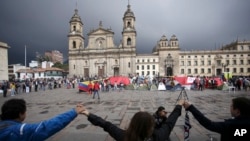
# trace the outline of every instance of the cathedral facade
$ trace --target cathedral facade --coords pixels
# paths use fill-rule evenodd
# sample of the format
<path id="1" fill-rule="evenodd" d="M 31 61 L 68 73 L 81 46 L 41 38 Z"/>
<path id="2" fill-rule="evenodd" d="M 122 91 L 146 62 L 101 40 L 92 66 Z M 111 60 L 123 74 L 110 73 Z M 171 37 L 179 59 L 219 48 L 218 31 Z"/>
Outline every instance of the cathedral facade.
<path id="1" fill-rule="evenodd" d="M 165 35 L 162 36 L 153 49 L 151 54 L 136 54 L 136 32 L 135 23 L 136 19 L 134 14 L 131 9 L 130 5 L 128 5 L 123 17 L 123 24 L 121 44 L 117 45 L 114 44 L 114 32 L 110 29 L 103 28 L 101 21 L 98 28 L 89 32 L 88 34 L 88 43 L 85 47 L 85 40 L 83 32 L 84 26 L 76 8 L 75 12 L 70 21 L 70 30 L 68 35 L 69 77 L 77 76 L 82 77 L 89 77 L 98 76 L 103 77 L 123 75 L 125 76 L 137 74 L 145 76 L 147 75 L 172 76 L 180 75 L 191 76 L 201 75 L 210 76 L 219 75 L 224 72 L 232 72 L 233 75 L 239 75 L 250 76 L 250 41 L 236 41 L 217 50 L 197 51 L 181 51 L 179 44 L 178 38 L 174 35 L 172 35 L 169 41 Z"/>
<path id="2" fill-rule="evenodd" d="M 129 4 L 127 10 L 125 13 L 123 18 L 123 22 L 122 39 L 121 44 L 117 46 L 114 43 L 114 32 L 111 31 L 111 29 L 103 29 L 101 21 L 98 28 L 88 33 L 88 44 L 85 48 L 84 44 L 85 40 L 83 36 L 83 24 L 79 15 L 77 9 L 76 9 L 74 14 L 70 21 L 70 33 L 68 34 L 69 42 L 69 76 L 79 76 L 88 77 L 99 76 L 103 77 L 110 76 L 134 74 L 136 69 L 135 63 L 136 59 L 136 39 L 135 18 L 134 14 L 131 10 Z"/>

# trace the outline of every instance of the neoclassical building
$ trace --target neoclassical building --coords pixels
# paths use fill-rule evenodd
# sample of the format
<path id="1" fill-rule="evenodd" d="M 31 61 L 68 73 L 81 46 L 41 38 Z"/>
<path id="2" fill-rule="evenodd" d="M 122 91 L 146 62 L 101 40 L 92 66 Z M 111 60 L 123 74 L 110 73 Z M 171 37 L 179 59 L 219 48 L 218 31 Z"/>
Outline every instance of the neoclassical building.
<path id="1" fill-rule="evenodd" d="M 88 33 L 88 43 L 85 47 L 84 27 L 83 23 L 77 9 L 76 8 L 74 14 L 70 20 L 70 30 L 68 36 L 69 70 L 69 77 L 75 76 L 86 77 L 99 76 L 104 77 L 109 76 L 137 74 L 144 75 L 177 76 L 175 75 L 203 75 L 208 76 L 219 75 L 224 72 L 231 72 L 235 75 L 250 75 L 250 41 L 236 41 L 217 50 L 189 51 L 182 51 L 179 46 L 178 38 L 174 35 L 171 36 L 169 41 L 165 35 L 162 36 L 153 49 L 151 54 L 136 54 L 136 38 L 137 32 L 135 27 L 136 19 L 130 5 L 128 4 L 127 8 L 122 18 L 123 22 L 122 34 L 122 38 L 119 45 L 115 45 L 114 40 L 114 32 L 109 28 L 104 28 L 101 21 L 98 27 Z"/>
<path id="2" fill-rule="evenodd" d="M 8 73 L 8 49 L 10 48 L 7 43 L 1 42 L 0 43 L 0 61 L 1 59 L 0 63 L 0 67 L 1 65 L 0 70 L 0 80 L 9 80 Z"/>

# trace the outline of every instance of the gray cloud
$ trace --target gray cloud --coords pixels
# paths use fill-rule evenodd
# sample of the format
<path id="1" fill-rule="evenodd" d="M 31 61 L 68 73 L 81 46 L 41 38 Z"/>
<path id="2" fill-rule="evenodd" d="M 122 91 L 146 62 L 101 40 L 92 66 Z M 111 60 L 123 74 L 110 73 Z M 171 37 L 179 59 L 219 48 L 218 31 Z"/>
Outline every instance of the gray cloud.
<path id="1" fill-rule="evenodd" d="M 198 49 L 200 50 L 217 48 L 223 44 L 227 44 L 238 38 L 241 40 L 250 40 L 250 17 L 249 0 L 211 0 L 207 1 L 193 0 L 130 0 L 131 7 L 136 17 L 137 43 L 137 53 L 151 53 L 152 49 L 163 34 L 169 39 L 174 33 L 179 40 L 181 49 L 186 50 Z M 9 63 L 24 63 L 24 46 L 27 45 L 28 49 L 27 51 L 29 60 L 35 58 L 35 52 L 43 53 L 47 50 L 56 49 L 64 53 L 64 57 L 67 57 L 68 40 L 67 35 L 69 31 L 69 21 L 76 7 L 76 1 L 78 10 L 84 25 L 85 38 L 87 41 L 87 34 L 90 30 L 98 27 L 99 21 L 102 21 L 105 28 L 111 28 L 115 33 L 115 43 L 118 45 L 121 39 L 122 26 L 122 17 L 127 8 L 127 0 L 77 0 L 73 1 L 69 0 L 44 0 L 40 1 L 24 0 L 20 1 L 16 0 L 10 0 L 6 1 L 0 1 L 0 41 L 8 43 L 11 47 L 9 50 Z"/>

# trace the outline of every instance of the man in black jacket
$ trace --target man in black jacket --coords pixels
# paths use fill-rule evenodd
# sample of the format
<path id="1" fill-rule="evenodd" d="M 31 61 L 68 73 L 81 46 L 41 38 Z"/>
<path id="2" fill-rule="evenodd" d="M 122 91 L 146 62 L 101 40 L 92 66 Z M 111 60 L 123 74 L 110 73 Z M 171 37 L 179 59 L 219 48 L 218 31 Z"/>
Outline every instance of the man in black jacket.
<path id="1" fill-rule="evenodd" d="M 8 83 L 5 81 L 4 81 L 1 88 L 3 91 L 3 97 L 7 97 Z"/>
<path id="2" fill-rule="evenodd" d="M 167 112 L 166 112 L 164 107 L 163 106 L 159 106 L 161 107 L 158 107 L 157 111 L 153 114 L 153 116 L 155 119 L 155 128 L 160 128 L 162 124 L 166 121 L 167 117 Z"/>
<path id="3" fill-rule="evenodd" d="M 181 114 L 182 105 L 184 104 L 184 100 L 179 100 L 178 103 L 167 119 L 161 127 L 157 129 L 154 129 L 154 125 L 149 128 L 153 131 L 151 132 L 150 133 L 149 138 L 141 138 L 142 141 L 164 141 L 168 139 L 171 132 L 178 118 Z M 105 130 L 104 131 L 108 132 L 110 136 L 112 136 L 115 140 L 119 141 L 123 141 L 128 137 L 126 133 L 126 130 L 121 129 L 115 125 L 110 122 L 107 121 L 98 116 L 91 113 L 86 109 L 84 112 L 81 112 L 88 117 L 88 119 L 93 125 L 101 127 Z M 141 124 L 148 124 L 146 123 L 140 122 L 136 122 L 134 123 Z M 147 129 L 140 128 L 139 130 L 146 130 L 147 132 Z M 139 136 L 141 136 L 136 134 L 138 133 L 134 133 L 134 135 Z M 131 124 L 130 124 L 128 128 L 129 130 L 131 125 Z M 139 112 L 133 116 L 138 115 Z M 152 119 L 154 118 L 152 117 L 154 116 L 150 115 Z M 145 119 L 138 119 L 142 121 Z M 140 113 L 144 113 L 146 112 L 142 112 Z M 132 118 L 131 122 L 132 122 L 133 118 Z"/>
<path id="4" fill-rule="evenodd" d="M 160 108 L 159 106 L 157 110 L 153 115 L 155 123 L 155 129 L 157 129 L 161 128 L 162 125 L 165 124 L 165 123 L 167 119 L 167 112 L 163 106 L 160 106 Z M 170 141 L 169 137 L 166 141 Z"/>
<path id="5" fill-rule="evenodd" d="M 193 115 L 198 121 L 202 126 L 211 131 L 221 134 L 221 141 L 249 141 L 250 139 L 250 111 L 249 113 L 250 105 L 250 99 L 248 99 L 244 97 L 240 97 L 232 99 L 232 102 L 230 110 L 232 117 L 231 119 L 228 119 L 222 122 L 216 122 L 212 121 L 203 115 L 196 107 L 189 103 L 190 102 L 185 101 L 184 106 L 184 108 L 192 113 Z"/>

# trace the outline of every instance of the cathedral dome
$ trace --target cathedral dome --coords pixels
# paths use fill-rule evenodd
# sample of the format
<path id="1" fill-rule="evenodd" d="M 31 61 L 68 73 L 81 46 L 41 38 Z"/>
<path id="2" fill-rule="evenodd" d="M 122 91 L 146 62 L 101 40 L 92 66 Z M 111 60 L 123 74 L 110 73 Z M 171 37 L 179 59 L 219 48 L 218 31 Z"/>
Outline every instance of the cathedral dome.
<path id="1" fill-rule="evenodd" d="M 82 23 L 80 16 L 78 15 L 78 11 L 79 10 L 75 9 L 75 12 L 70 21 L 70 23 L 73 22 L 78 22 Z"/>
<path id="2" fill-rule="evenodd" d="M 127 10 L 124 14 L 124 17 L 134 17 L 134 14 L 130 7 L 130 5 L 127 6 Z"/>
<path id="3" fill-rule="evenodd" d="M 158 47 L 156 46 L 152 49 L 152 53 L 154 53 L 158 52 Z"/>
<path id="4" fill-rule="evenodd" d="M 178 41 L 177 37 L 174 35 L 172 35 L 170 41 Z"/>
<path id="5" fill-rule="evenodd" d="M 164 35 L 163 35 L 160 40 L 161 41 L 168 41 L 167 37 Z"/>

